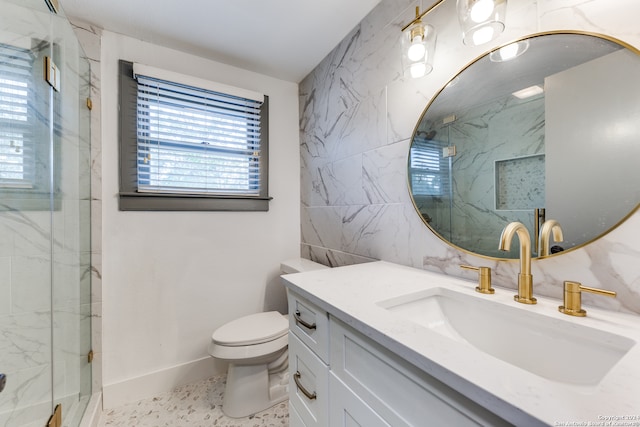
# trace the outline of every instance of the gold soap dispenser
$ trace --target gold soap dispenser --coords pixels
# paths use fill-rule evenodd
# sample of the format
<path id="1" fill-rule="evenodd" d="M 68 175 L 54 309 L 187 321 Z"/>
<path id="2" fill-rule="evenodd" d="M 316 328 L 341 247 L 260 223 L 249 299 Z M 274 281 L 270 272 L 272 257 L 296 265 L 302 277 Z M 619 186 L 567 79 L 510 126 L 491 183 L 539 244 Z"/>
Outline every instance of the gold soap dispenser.
<path id="1" fill-rule="evenodd" d="M 586 310 L 582 309 L 581 304 L 581 296 L 582 292 L 587 292 L 610 297 L 616 297 L 616 292 L 612 291 L 595 288 L 584 286 L 581 283 L 572 281 L 564 281 L 564 305 L 558 307 L 558 310 L 563 313 L 568 315 L 582 317 L 586 316 Z"/>
<path id="2" fill-rule="evenodd" d="M 466 265 L 460 265 L 461 268 L 478 272 L 478 285 L 475 289 L 477 292 L 485 294 L 494 294 L 495 290 L 491 286 L 491 268 L 487 267 L 477 267 Z"/>

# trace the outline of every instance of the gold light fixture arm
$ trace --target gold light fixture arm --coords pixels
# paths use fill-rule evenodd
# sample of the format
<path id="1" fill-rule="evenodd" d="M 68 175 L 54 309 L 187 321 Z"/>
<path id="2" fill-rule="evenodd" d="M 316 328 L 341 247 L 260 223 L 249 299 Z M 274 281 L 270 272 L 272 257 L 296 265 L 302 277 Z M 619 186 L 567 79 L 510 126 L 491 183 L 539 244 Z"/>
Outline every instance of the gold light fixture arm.
<path id="1" fill-rule="evenodd" d="M 434 9 L 441 4 L 444 0 L 439 0 L 430 7 L 421 13 L 419 11 L 419 6 L 416 6 L 416 18 L 404 26 L 401 30 L 401 32 L 403 32 L 412 25 L 418 22 L 428 13 L 432 10 Z"/>

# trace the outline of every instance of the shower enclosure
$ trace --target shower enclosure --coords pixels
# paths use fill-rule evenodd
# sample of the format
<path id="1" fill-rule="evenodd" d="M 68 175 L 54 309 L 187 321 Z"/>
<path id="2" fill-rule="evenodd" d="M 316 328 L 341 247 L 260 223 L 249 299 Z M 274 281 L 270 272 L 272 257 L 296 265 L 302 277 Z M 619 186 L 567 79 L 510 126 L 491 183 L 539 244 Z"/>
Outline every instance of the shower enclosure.
<path id="1" fill-rule="evenodd" d="M 90 74 L 89 64 L 68 21 L 54 0 L 1 0 L 0 24 L 0 374 L 0 385 L 6 379 L 6 384 L 0 394 L 0 426 L 78 426 L 91 393 L 90 172 Z"/>
<path id="2" fill-rule="evenodd" d="M 498 258 L 519 258 L 518 250 L 505 252 L 498 249 L 499 238 L 505 225 L 515 221 L 523 223 L 528 229 L 534 243 L 537 237 L 536 216 L 543 223 L 545 200 L 545 155 L 544 96 L 523 102 L 511 100 L 508 96 L 463 111 L 439 121 L 422 120 L 412 142 L 409 167 L 411 190 L 416 206 L 426 223 L 447 241 L 468 251 Z M 514 117 L 528 117 L 535 123 L 526 134 L 519 135 L 512 125 Z"/>

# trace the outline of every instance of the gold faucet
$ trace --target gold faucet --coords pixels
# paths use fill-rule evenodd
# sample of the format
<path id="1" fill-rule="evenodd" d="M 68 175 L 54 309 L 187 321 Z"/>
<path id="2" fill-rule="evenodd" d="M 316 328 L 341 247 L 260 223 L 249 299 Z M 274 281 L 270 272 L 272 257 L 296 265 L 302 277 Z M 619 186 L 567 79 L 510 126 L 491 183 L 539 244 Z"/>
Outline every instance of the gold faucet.
<path id="1" fill-rule="evenodd" d="M 536 304 L 537 300 L 533 296 L 533 284 L 531 272 L 531 238 L 528 230 L 521 222 L 511 222 L 503 230 L 500 238 L 499 249 L 503 251 L 509 251 L 513 237 L 517 233 L 520 244 L 520 272 L 518 276 L 518 294 L 513 297 L 515 301 L 526 304 Z"/>
<path id="2" fill-rule="evenodd" d="M 538 256 L 547 256 L 551 253 L 549 251 L 550 239 L 552 233 L 555 242 L 560 242 L 564 239 L 562 230 L 559 223 L 555 220 L 551 219 L 544 222 L 540 230 L 539 239 Z"/>

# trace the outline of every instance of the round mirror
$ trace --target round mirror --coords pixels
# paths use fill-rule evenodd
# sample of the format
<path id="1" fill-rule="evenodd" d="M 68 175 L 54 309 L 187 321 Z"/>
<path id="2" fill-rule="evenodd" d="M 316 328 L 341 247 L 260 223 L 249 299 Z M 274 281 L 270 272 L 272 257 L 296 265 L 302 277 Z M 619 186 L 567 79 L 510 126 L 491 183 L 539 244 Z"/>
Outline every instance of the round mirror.
<path id="1" fill-rule="evenodd" d="M 528 227 L 533 242 L 537 243 L 538 230 L 545 219 L 558 221 L 563 231 L 563 241 L 550 243 L 550 254 L 561 253 L 588 243 L 614 228 L 638 208 L 640 199 L 640 57 L 637 50 L 619 41 L 597 35 L 564 32 L 538 34 L 489 53 L 473 62 L 450 81 L 431 101 L 417 124 L 412 140 L 408 163 L 409 185 L 416 209 L 430 229 L 441 238 L 460 249 L 480 255 L 499 258 L 518 258 L 518 251 L 504 252 L 498 250 L 499 238 L 503 228 L 511 221 L 520 221 Z M 539 252 L 534 243 L 534 257 Z"/>

